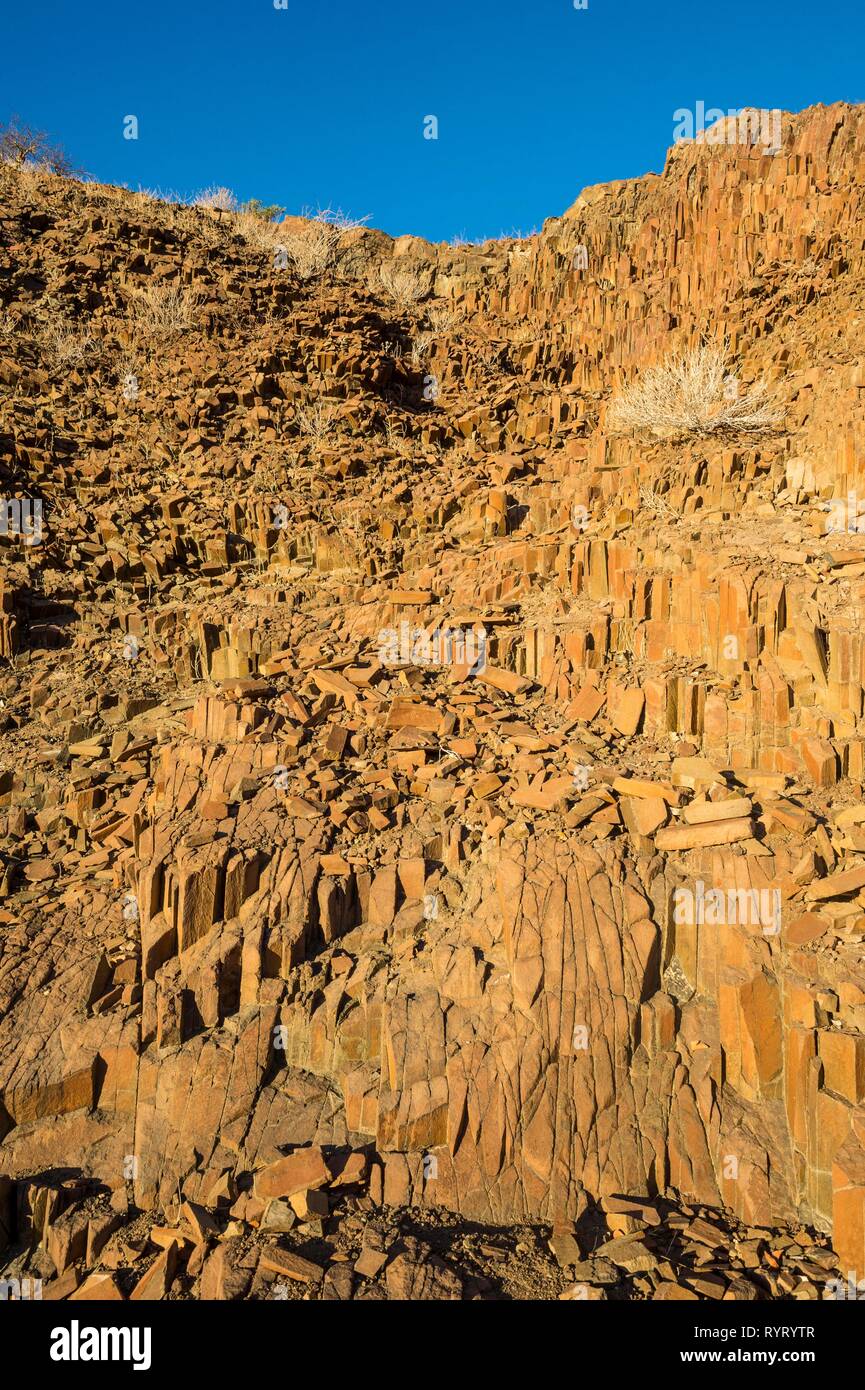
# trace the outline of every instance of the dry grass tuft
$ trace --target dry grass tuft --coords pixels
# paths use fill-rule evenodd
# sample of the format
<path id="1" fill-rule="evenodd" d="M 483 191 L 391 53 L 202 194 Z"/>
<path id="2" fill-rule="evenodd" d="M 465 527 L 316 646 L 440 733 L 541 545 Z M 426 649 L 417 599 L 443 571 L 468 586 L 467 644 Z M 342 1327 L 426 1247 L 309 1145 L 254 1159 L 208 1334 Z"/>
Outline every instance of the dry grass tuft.
<path id="1" fill-rule="evenodd" d="M 285 236 L 279 224 L 248 210 L 241 209 L 234 215 L 233 224 L 236 230 L 251 247 L 266 254 L 276 265 L 278 252 L 284 252 L 286 262 L 291 263 Z"/>
<path id="2" fill-rule="evenodd" d="M 610 407 L 608 423 L 612 431 L 649 430 L 665 433 L 687 433 L 708 434 L 721 431 L 763 431 L 778 426 L 782 417 L 767 385 L 761 381 L 747 392 L 739 392 L 734 378 L 728 376 L 725 351 L 718 346 L 705 345 L 668 356 L 663 363 L 647 370 L 640 379 L 625 389 Z"/>
<path id="3" fill-rule="evenodd" d="M 81 329 L 74 323 L 57 319 L 51 319 L 40 326 L 34 337 L 42 357 L 55 372 L 64 372 L 73 370 L 83 364 L 94 345 L 88 329 Z"/>
<path id="4" fill-rule="evenodd" d="M 378 278 L 383 289 L 401 311 L 411 310 L 427 293 L 427 276 L 422 268 L 397 258 L 382 264 L 378 272 Z"/>
<path id="5" fill-rule="evenodd" d="M 642 508 L 669 522 L 676 523 L 682 520 L 682 516 L 662 494 L 647 486 L 641 486 L 639 490 L 640 503 Z"/>
<path id="6" fill-rule="evenodd" d="M 14 337 L 21 343 L 25 342 L 34 346 L 41 363 L 56 375 L 73 371 L 89 360 L 96 361 L 102 354 L 101 340 L 92 336 L 89 329 L 66 317 L 54 301 L 43 303 L 42 309 L 47 316 L 35 322 L 32 318 L 14 318 L 8 308 L 0 308 L 0 335 Z"/>
<path id="7" fill-rule="evenodd" d="M 220 186 L 213 186 L 199 192 L 194 199 L 194 206 L 215 211 L 221 214 L 223 212 L 234 212 L 239 208 L 238 200 L 230 189 Z"/>
<path id="8" fill-rule="evenodd" d="M 357 219 L 344 214 L 340 209 L 319 209 L 313 213 L 306 208 L 301 215 L 305 220 L 301 226 L 290 227 L 283 223 L 273 224 L 274 232 L 270 233 L 270 224 L 264 224 L 268 239 L 273 234 L 274 242 L 267 241 L 269 248 L 283 252 L 288 263 L 302 280 L 307 281 L 321 277 L 337 258 L 341 238 L 346 232 L 358 229 L 366 224 L 368 217 Z"/>
<path id="9" fill-rule="evenodd" d="M 144 337 L 171 335 L 188 330 L 195 326 L 202 298 L 199 292 L 172 284 L 166 285 L 155 284 L 137 292 L 130 306 L 131 315 L 135 329 Z"/>
<path id="10" fill-rule="evenodd" d="M 320 401 L 307 405 L 297 405 L 294 418 L 299 434 L 313 443 L 319 446 L 326 442 L 330 435 L 334 421 L 334 413 L 333 408 Z"/>
<path id="11" fill-rule="evenodd" d="M 338 240 L 333 227 L 325 222 L 313 219 L 302 227 L 284 236 L 283 244 L 288 261 L 302 281 L 319 278 L 327 269 L 334 259 Z"/>
<path id="12" fill-rule="evenodd" d="M 412 457 L 415 447 L 407 428 L 405 420 L 394 420 L 391 416 L 387 416 L 384 421 L 384 433 L 388 448 L 402 458 Z"/>
<path id="13" fill-rule="evenodd" d="M 436 335 L 428 331 L 421 331 L 416 334 L 412 343 L 411 358 L 413 366 L 418 367 L 427 359 Z"/>
<path id="14" fill-rule="evenodd" d="M 451 332 L 457 322 L 458 316 L 455 306 L 449 303 L 437 302 L 426 306 L 426 318 L 432 332 L 436 336 L 443 336 Z"/>

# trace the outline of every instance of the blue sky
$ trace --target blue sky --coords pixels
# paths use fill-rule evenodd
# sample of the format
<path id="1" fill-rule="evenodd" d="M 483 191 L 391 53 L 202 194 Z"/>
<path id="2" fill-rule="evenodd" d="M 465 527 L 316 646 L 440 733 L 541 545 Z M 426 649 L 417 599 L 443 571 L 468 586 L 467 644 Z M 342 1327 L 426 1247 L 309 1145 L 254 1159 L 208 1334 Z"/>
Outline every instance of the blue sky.
<path id="1" fill-rule="evenodd" d="M 0 74 L 0 122 L 12 114 L 59 137 L 76 163 L 101 180 L 189 193 L 214 183 L 298 211 L 309 205 L 340 207 L 393 234 L 412 232 L 435 240 L 528 231 L 567 208 L 587 185 L 661 170 L 678 108 L 763 106 L 797 110 L 818 102 L 865 100 L 865 7 L 862 0 L 724 0 L 698 6 L 691 0 L 588 0 L 588 9 L 576 11 L 573 0 L 286 0 L 282 10 L 269 0 L 20 0 L 5 6 Z M 138 118 L 138 140 L 123 139 L 123 120 L 130 114 Z M 424 117 L 438 117 L 438 140 L 424 140 Z"/>

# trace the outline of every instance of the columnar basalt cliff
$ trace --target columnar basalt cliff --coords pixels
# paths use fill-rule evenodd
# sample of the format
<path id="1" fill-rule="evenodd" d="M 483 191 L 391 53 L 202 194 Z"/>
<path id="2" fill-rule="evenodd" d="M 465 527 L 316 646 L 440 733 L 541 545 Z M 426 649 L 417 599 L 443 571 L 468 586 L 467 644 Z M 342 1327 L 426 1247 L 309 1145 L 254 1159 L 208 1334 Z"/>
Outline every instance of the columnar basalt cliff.
<path id="1" fill-rule="evenodd" d="M 839 1268 L 865 1278 L 865 648 L 865 108 L 840 105 L 783 117 L 783 148 L 697 140 L 673 147 L 662 174 L 591 188 L 533 238 L 455 248 L 358 229 L 336 236 L 315 275 L 279 252 L 306 224 L 254 229 L 238 217 L 9 167 L 0 171 L 0 1260 L 7 1278 L 41 1277 L 52 1297 L 361 1297 L 820 1298 Z M 617 432 L 610 402 L 668 356 L 710 342 L 724 346 L 734 395 L 768 383 L 778 418 L 761 432 Z"/>

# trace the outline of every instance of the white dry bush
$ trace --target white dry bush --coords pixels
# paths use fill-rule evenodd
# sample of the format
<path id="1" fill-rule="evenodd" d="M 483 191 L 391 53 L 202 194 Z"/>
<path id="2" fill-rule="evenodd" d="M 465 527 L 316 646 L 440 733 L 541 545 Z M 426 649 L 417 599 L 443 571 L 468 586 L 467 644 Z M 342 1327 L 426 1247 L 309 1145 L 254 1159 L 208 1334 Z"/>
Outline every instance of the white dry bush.
<path id="1" fill-rule="evenodd" d="M 326 220 L 335 228 L 340 236 L 347 232 L 357 230 L 365 226 L 370 221 L 370 214 L 357 218 L 345 213 L 339 207 L 335 210 L 328 208 L 323 210 L 319 209 L 315 215 L 319 218 Z"/>
<path id="2" fill-rule="evenodd" d="M 399 259 L 395 258 L 380 265 L 378 275 L 381 286 L 398 308 L 404 311 L 413 308 L 426 293 L 426 276 L 420 267 Z"/>
<path id="3" fill-rule="evenodd" d="M 214 210 L 220 213 L 225 212 L 235 212 L 238 207 L 238 200 L 230 189 L 220 186 L 212 186 L 203 190 L 195 196 L 194 205 L 198 207 Z"/>
<path id="4" fill-rule="evenodd" d="M 663 494 L 659 493 L 652 487 L 641 485 L 639 491 L 640 507 L 666 521 L 675 523 L 682 520 L 682 516 Z"/>
<path id="5" fill-rule="evenodd" d="M 70 321 L 52 319 L 41 325 L 34 336 L 43 357 L 54 371 L 63 372 L 73 370 L 82 364 L 93 346 L 88 329 L 81 329 Z"/>
<path id="6" fill-rule="evenodd" d="M 132 352 L 124 352 L 117 355 L 110 363 L 111 371 L 124 398 L 131 401 L 137 396 L 140 383 L 141 367 L 138 357 Z"/>
<path id="7" fill-rule="evenodd" d="M 237 231 L 251 247 L 265 253 L 269 259 L 274 260 L 277 252 L 283 249 L 288 253 L 288 249 L 280 224 L 248 210 L 240 208 L 234 218 L 234 224 Z"/>
<path id="8" fill-rule="evenodd" d="M 317 445 L 323 444 L 329 437 L 333 423 L 334 413 L 332 408 L 319 400 L 309 405 L 297 405 L 295 412 L 295 422 L 300 435 Z"/>
<path id="9" fill-rule="evenodd" d="M 467 247 L 479 247 L 485 245 L 489 238 L 470 238 L 464 233 L 455 235 L 447 244 L 450 248 L 458 250 Z"/>
<path id="10" fill-rule="evenodd" d="M 68 178 L 80 177 L 80 172 L 74 168 L 64 150 L 46 134 L 20 122 L 17 116 L 7 124 L 0 126 L 0 162 L 20 170 L 27 170 L 38 175 L 52 174 Z"/>
<path id="11" fill-rule="evenodd" d="M 427 358 L 436 336 L 432 331 L 419 331 L 415 336 L 412 345 L 411 356 L 412 364 L 418 368 Z"/>
<path id="12" fill-rule="evenodd" d="M 303 225 L 289 229 L 285 224 L 275 224 L 278 243 L 284 248 L 289 262 L 301 280 L 309 280 L 320 277 L 331 266 L 338 252 L 340 240 L 344 233 L 366 225 L 369 217 L 355 218 L 343 213 L 341 209 L 319 208 L 314 212 L 305 208 L 300 216 L 304 219 Z"/>
<path id="13" fill-rule="evenodd" d="M 285 236 L 283 243 L 289 262 L 301 280 L 305 281 L 320 277 L 332 262 L 336 250 L 337 238 L 331 225 L 314 218 L 302 227 Z"/>
<path id="14" fill-rule="evenodd" d="M 384 432 L 389 448 L 402 457 L 408 457 L 413 451 L 412 438 L 407 434 L 405 421 L 394 421 L 389 415 L 384 422 Z"/>
<path id="15" fill-rule="evenodd" d="M 660 364 L 649 369 L 612 402 L 607 420 L 613 431 L 652 430 L 660 432 L 708 434 L 719 431 L 763 431 L 778 425 L 780 414 L 769 388 L 763 381 L 749 389 L 732 395 L 726 388 L 729 379 L 724 348 L 714 345 L 703 345 L 670 355 Z"/>
<path id="16" fill-rule="evenodd" d="M 161 186 L 145 187 L 139 184 L 136 190 L 127 190 L 124 184 L 121 190 L 135 197 L 157 203 L 169 208 L 193 207 L 198 205 L 196 200 L 200 195 L 196 195 L 191 198 L 175 189 L 165 188 Z"/>
<path id="17" fill-rule="evenodd" d="M 201 303 L 201 294 L 189 288 L 170 284 L 156 284 L 136 292 L 130 307 L 134 325 L 145 336 L 163 336 L 188 330 L 194 326 Z"/>
<path id="18" fill-rule="evenodd" d="M 426 306 L 426 318 L 432 332 L 436 336 L 444 336 L 452 330 L 457 320 L 457 314 L 453 305 L 439 302 Z"/>

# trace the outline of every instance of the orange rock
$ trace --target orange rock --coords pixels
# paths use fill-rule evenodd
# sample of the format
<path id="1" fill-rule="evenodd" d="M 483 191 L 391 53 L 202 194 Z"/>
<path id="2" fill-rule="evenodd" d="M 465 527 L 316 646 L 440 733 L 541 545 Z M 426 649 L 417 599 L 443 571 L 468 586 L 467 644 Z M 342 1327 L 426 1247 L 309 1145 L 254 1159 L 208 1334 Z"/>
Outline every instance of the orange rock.
<path id="1" fill-rule="evenodd" d="M 115 1276 L 109 1273 L 95 1273 L 88 1276 L 78 1288 L 69 1295 L 69 1301 L 124 1301 L 124 1296 Z"/>
<path id="2" fill-rule="evenodd" d="M 172 1241 L 139 1280 L 130 1294 L 130 1301 L 158 1301 L 164 1298 L 170 1289 L 176 1272 L 178 1249 L 177 1244 Z"/>
<path id="3" fill-rule="evenodd" d="M 658 831 L 655 837 L 656 849 L 674 852 L 711 846 L 729 844 L 753 837 L 754 827 L 752 820 L 739 818 L 717 821 L 709 824 L 669 826 Z"/>
<path id="4" fill-rule="evenodd" d="M 639 728 L 643 715 L 645 704 L 645 696 L 641 690 L 625 690 L 617 693 L 610 702 L 609 713 L 610 720 L 614 727 L 622 734 L 627 737 L 635 735 Z"/>
<path id="5" fill-rule="evenodd" d="M 805 945 L 823 936 L 830 927 L 829 920 L 814 913 L 804 913 L 789 923 L 785 933 L 786 940 L 792 945 Z"/>
<path id="6" fill-rule="evenodd" d="M 329 1185 L 331 1175 L 320 1148 L 310 1147 L 296 1150 L 286 1157 L 277 1161 L 255 1174 L 255 1195 L 263 1201 L 289 1197 L 305 1190 L 313 1190 Z"/>

